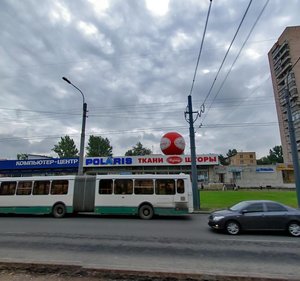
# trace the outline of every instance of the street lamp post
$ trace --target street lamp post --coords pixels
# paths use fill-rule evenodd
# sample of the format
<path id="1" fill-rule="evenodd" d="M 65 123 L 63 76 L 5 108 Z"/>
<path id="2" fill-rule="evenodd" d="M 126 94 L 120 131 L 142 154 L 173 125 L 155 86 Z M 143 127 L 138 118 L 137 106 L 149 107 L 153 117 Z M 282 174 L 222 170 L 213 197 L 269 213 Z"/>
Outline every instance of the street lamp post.
<path id="1" fill-rule="evenodd" d="M 62 77 L 63 81 L 64 80 L 75 88 L 81 93 L 83 100 L 83 106 L 82 125 L 81 136 L 80 145 L 79 160 L 78 175 L 83 175 L 83 164 L 84 152 L 85 134 L 85 129 L 87 113 L 87 103 L 85 102 L 85 98 L 83 92 L 77 87 L 69 81 L 66 77 Z"/>

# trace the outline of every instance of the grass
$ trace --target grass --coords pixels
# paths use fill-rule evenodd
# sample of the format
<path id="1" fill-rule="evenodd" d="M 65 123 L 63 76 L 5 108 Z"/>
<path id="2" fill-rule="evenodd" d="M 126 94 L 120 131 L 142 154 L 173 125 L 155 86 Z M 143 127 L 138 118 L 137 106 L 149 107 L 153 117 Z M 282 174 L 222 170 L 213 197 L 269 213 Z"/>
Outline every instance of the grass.
<path id="1" fill-rule="evenodd" d="M 247 200 L 257 200 L 261 199 L 266 200 L 271 200 L 283 203 L 292 207 L 297 207 L 297 199 L 296 192 L 294 191 L 270 190 L 271 191 L 257 190 L 247 190 L 241 191 L 243 190 L 233 191 L 209 191 L 205 190 L 200 192 L 200 202 L 201 210 L 207 210 L 211 211 L 213 210 L 226 208 L 232 206 L 240 201 Z"/>

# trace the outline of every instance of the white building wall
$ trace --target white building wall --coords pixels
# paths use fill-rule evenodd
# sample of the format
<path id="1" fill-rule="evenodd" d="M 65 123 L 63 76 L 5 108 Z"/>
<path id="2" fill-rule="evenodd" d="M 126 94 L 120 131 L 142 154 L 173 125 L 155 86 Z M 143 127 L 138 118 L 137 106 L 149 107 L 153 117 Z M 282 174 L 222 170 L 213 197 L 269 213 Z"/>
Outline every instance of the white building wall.
<path id="1" fill-rule="evenodd" d="M 211 184 L 218 183 L 219 175 L 221 173 L 223 173 L 224 183 L 227 184 L 234 184 L 241 188 L 250 188 L 252 187 L 257 188 L 261 187 L 284 188 L 295 188 L 295 184 L 285 184 L 283 181 L 282 171 L 276 168 L 276 165 L 270 165 L 266 166 L 223 166 L 215 167 L 214 172 L 211 178 Z"/>

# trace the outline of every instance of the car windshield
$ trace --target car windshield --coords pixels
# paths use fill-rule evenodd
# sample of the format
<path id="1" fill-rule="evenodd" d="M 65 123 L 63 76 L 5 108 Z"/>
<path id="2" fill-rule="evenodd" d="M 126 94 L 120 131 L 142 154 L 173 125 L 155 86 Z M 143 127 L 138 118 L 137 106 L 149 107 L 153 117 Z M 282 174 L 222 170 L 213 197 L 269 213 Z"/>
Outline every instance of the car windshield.
<path id="1" fill-rule="evenodd" d="M 234 211 L 242 211 L 240 210 L 244 209 L 249 205 L 248 202 L 242 202 L 238 203 L 229 208 L 229 210 Z"/>

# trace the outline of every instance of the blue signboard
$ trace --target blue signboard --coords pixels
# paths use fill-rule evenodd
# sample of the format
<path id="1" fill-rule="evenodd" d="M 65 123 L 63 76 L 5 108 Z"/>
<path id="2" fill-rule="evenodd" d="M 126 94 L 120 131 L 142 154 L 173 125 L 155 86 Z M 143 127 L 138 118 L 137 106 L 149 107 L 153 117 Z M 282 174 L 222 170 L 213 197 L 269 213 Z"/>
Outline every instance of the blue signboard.
<path id="1" fill-rule="evenodd" d="M 261 173 L 271 173 L 275 172 L 273 168 L 269 167 L 258 167 L 260 168 L 256 168 L 256 172 Z"/>
<path id="2" fill-rule="evenodd" d="M 1 160 L 0 163 L 0 170 L 8 170 L 27 169 L 47 169 L 68 168 L 77 168 L 79 164 L 79 159 L 77 158 L 54 158 L 50 159 L 44 159 L 22 160 Z"/>

